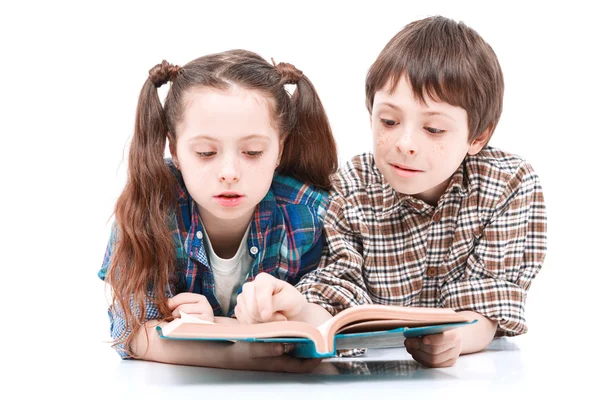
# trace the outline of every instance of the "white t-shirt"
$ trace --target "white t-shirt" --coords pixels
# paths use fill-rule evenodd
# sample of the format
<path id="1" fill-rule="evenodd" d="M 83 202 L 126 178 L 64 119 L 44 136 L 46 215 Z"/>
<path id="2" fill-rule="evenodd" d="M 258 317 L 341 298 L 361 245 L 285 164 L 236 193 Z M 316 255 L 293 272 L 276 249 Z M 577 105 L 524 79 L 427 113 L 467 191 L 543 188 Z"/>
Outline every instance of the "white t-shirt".
<path id="1" fill-rule="evenodd" d="M 246 280 L 251 264 L 252 266 L 253 259 L 248 253 L 247 239 L 249 232 L 250 225 L 249 225 L 236 253 L 232 258 L 228 259 L 220 258 L 213 250 L 208 234 L 204 232 L 204 241 L 208 257 L 212 268 L 215 284 L 215 293 L 218 301 L 224 313 L 227 314 L 231 308 L 235 307 L 239 288 Z"/>

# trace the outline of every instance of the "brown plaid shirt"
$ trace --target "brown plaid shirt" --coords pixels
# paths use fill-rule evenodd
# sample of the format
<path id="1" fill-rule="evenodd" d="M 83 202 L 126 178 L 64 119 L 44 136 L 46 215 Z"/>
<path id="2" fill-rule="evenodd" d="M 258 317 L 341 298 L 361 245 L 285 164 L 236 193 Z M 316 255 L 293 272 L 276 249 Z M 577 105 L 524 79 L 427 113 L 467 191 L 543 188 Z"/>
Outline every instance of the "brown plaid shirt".
<path id="1" fill-rule="evenodd" d="M 546 216 L 543 196 L 538 177 L 530 165 L 520 158 L 488 146 L 475 156 L 467 156 L 453 176 L 446 190 L 435 207 L 413 197 L 396 192 L 385 180 L 375 165 L 373 154 L 367 153 L 355 157 L 334 176 L 329 208 L 324 225 L 325 246 L 319 268 L 304 276 L 297 286 L 310 302 L 317 303 L 333 314 L 352 306 L 367 303 L 433 307 L 448 307 L 457 311 L 471 310 L 499 322 L 498 335 L 513 336 L 527 332 L 524 315 L 526 294 L 544 259 L 546 250 Z"/>

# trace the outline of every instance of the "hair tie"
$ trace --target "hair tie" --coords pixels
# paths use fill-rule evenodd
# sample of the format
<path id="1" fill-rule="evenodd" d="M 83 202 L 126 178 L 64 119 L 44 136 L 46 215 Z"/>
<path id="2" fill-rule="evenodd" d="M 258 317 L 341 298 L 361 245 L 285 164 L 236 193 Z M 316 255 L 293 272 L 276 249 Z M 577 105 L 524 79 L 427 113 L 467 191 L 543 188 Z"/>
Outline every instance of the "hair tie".
<path id="1" fill-rule="evenodd" d="M 273 65 L 281 77 L 280 84 L 297 84 L 303 76 L 303 72 L 295 67 L 294 65 L 287 63 L 282 62 L 276 63 L 273 58 L 271 58 Z"/>
<path id="2" fill-rule="evenodd" d="M 156 87 L 157 88 L 161 87 L 164 84 L 175 79 L 180 71 L 182 67 L 168 63 L 165 59 L 162 63 L 158 64 L 149 70 L 149 78 Z"/>

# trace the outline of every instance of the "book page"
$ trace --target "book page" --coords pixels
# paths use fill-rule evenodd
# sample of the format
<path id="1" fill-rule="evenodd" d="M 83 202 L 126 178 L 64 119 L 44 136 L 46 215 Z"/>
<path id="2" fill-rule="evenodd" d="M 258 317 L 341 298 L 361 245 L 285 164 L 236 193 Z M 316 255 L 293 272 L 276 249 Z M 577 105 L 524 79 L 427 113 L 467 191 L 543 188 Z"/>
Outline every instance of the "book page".
<path id="1" fill-rule="evenodd" d="M 365 321 L 347 324 L 338 330 L 337 333 L 351 333 L 370 332 L 377 331 L 394 329 L 402 327 L 408 328 L 432 325 L 428 322 L 405 320 L 374 320 L 372 321 Z"/>
<path id="2" fill-rule="evenodd" d="M 326 321 L 317 328 L 325 338 L 331 338 L 334 334 L 343 330 L 356 332 L 378 330 L 382 328 L 389 329 L 402 326 L 407 327 L 422 326 L 453 323 L 461 322 L 465 322 L 469 319 L 461 315 L 448 308 L 409 307 L 371 304 L 362 305 L 351 307 L 342 311 L 332 318 Z M 345 327 L 349 328 L 346 330 L 342 329 Z"/>
<path id="3" fill-rule="evenodd" d="M 383 332 L 362 336 L 363 335 L 341 335 L 335 339 L 337 350 L 364 348 L 391 348 L 404 347 L 404 341 L 406 338 L 402 331 L 394 332 L 393 333 Z"/>
<path id="4" fill-rule="evenodd" d="M 468 324 L 476 323 L 477 319 L 469 322 L 448 323 L 437 325 L 419 326 L 376 331 L 368 331 L 357 333 L 340 333 L 335 336 L 335 340 L 337 345 L 337 349 L 370 348 L 404 347 L 404 339 L 408 337 L 418 337 L 428 335 L 438 334 L 450 330 L 455 329 Z"/>
<path id="5" fill-rule="evenodd" d="M 320 354 L 330 354 L 333 350 L 333 339 L 331 339 L 331 347 L 328 347 L 326 342 L 314 326 L 304 322 L 294 321 L 283 321 L 252 324 L 208 322 L 182 312 L 181 318 L 177 318 L 161 327 L 156 327 L 162 339 L 168 339 L 231 341 L 269 342 L 294 343 L 304 343 L 312 340 L 316 352 Z"/>
<path id="6" fill-rule="evenodd" d="M 188 314 L 184 312 L 180 312 L 181 316 L 180 318 L 176 318 L 172 321 L 163 326 L 160 330 L 163 335 L 168 336 L 174 331 L 183 325 L 189 325 L 187 324 L 196 325 L 209 325 L 207 326 L 215 325 L 215 323 L 208 321 L 206 321 Z"/>
<path id="7" fill-rule="evenodd" d="M 181 317 L 180 316 L 181 322 L 191 323 L 208 324 L 215 324 L 215 322 L 208 321 L 204 320 L 201 319 L 188 314 L 182 311 L 180 311 Z"/>

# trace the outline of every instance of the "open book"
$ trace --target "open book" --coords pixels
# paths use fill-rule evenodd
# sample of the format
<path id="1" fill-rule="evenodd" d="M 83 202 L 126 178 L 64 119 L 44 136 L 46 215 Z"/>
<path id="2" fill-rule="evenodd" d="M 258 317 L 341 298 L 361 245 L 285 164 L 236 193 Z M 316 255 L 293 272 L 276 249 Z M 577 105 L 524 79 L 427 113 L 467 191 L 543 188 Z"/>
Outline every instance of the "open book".
<path id="1" fill-rule="evenodd" d="M 291 343 L 295 344 L 294 356 L 306 358 L 323 358 L 335 356 L 337 350 L 360 348 L 382 348 L 403 346 L 404 338 L 414 337 L 439 333 L 475 322 L 447 308 L 404 307 L 396 306 L 366 304 L 346 309 L 317 327 L 304 322 L 289 321 L 254 324 L 223 324 L 204 321 L 185 314 L 162 327 L 156 327 L 160 337 L 164 339 L 228 341 L 272 342 Z"/>

